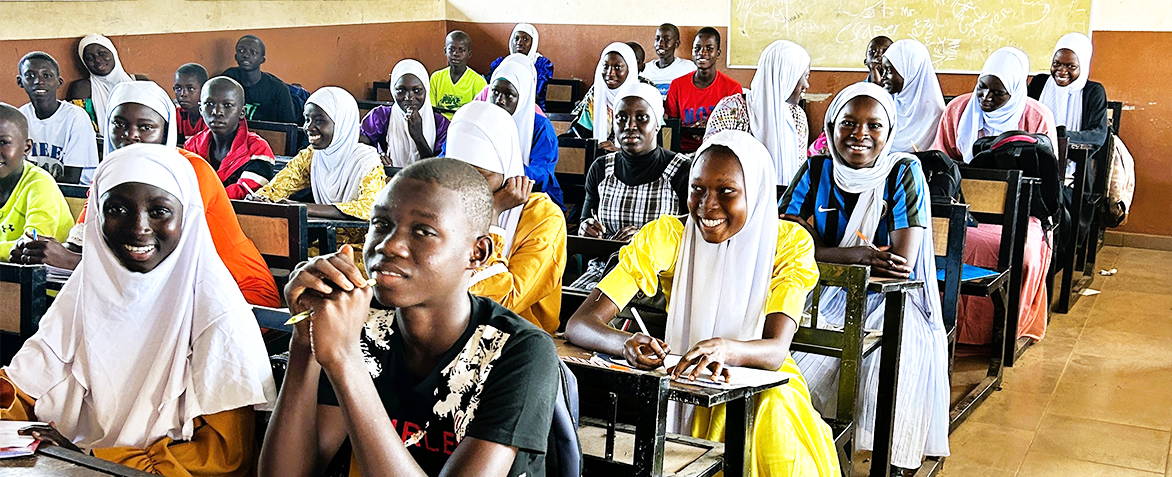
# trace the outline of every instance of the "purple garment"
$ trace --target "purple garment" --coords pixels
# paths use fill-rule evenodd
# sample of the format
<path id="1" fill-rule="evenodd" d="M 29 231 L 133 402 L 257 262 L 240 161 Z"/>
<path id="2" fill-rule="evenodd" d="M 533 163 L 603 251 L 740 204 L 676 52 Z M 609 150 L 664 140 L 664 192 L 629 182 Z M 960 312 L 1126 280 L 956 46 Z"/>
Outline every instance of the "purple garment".
<path id="1" fill-rule="evenodd" d="M 385 153 L 387 148 L 386 136 L 390 116 L 393 112 L 393 106 L 379 106 L 369 112 L 362 122 L 360 133 L 376 145 L 376 149 L 381 153 Z M 445 146 L 450 121 L 440 113 L 433 111 L 436 130 L 435 144 L 433 146 L 433 152 L 435 156 L 441 156 Z"/>

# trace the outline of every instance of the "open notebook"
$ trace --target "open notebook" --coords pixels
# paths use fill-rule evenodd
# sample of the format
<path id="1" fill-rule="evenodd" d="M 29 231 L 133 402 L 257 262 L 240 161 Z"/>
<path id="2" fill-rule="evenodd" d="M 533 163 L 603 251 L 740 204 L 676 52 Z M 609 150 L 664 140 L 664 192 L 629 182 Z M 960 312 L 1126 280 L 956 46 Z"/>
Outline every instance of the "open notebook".
<path id="1" fill-rule="evenodd" d="M 34 453 L 37 447 L 38 443 L 32 436 L 23 436 L 16 433 L 21 429 L 33 425 L 47 425 L 43 422 L 21 421 L 0 421 L 0 458 L 9 458 L 30 455 Z"/>
<path id="2" fill-rule="evenodd" d="M 700 386 L 724 389 L 730 389 L 742 387 L 754 387 L 771 385 L 792 377 L 790 374 L 760 369 L 743 367 L 728 367 L 731 382 L 713 381 L 711 372 L 707 369 L 694 381 L 682 377 L 674 381 L 682 383 Z M 577 359 L 572 361 L 602 367 L 607 367 L 602 361 L 629 368 L 630 364 L 624 359 L 605 355 L 601 353 L 595 353 L 595 357 L 591 360 Z M 674 367 L 681 359 L 680 355 L 669 354 L 664 361 L 664 367 L 653 372 L 663 372 Z"/>

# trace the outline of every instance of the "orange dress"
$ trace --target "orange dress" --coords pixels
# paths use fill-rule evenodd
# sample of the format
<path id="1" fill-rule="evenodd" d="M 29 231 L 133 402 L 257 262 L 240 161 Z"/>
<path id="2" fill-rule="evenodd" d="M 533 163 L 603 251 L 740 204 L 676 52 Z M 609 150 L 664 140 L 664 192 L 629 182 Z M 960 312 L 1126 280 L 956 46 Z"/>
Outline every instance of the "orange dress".
<path id="1" fill-rule="evenodd" d="M 195 153 L 179 148 L 179 152 L 189 160 L 194 169 L 198 182 L 205 209 L 205 213 L 212 239 L 218 254 L 239 286 L 247 302 L 254 305 L 280 307 L 280 296 L 272 274 L 255 245 L 245 236 L 222 183 L 216 173 L 204 159 Z M 78 224 L 84 223 L 86 214 L 83 208 Z"/>
<path id="2" fill-rule="evenodd" d="M 105 460 L 151 473 L 171 477 L 187 477 L 218 476 L 233 477 L 251 475 L 256 457 L 254 409 L 246 407 L 195 418 L 195 430 L 190 440 L 177 442 L 167 437 L 160 438 L 145 449 L 126 447 L 91 449 L 93 455 Z M 0 369 L 0 420 L 36 421 L 35 400 L 16 387 L 8 378 L 5 370 Z"/>

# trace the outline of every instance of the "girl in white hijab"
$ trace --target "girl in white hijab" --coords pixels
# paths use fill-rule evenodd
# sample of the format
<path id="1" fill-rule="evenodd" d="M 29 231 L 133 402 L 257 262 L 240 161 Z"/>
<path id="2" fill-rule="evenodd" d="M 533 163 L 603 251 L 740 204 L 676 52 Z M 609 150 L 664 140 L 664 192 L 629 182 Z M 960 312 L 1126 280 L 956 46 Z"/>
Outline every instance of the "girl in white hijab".
<path id="1" fill-rule="evenodd" d="M 164 144 L 172 148 L 177 147 L 178 134 L 177 129 L 176 110 L 169 95 L 156 83 L 149 81 L 134 81 L 117 85 L 109 96 L 109 113 L 103 121 L 105 125 L 104 142 L 105 154 L 109 154 L 117 149 L 114 127 L 115 118 L 112 112 L 120 106 L 129 103 L 135 103 L 145 106 L 161 116 L 165 122 Z"/>
<path id="2" fill-rule="evenodd" d="M 1093 46 L 1090 39 L 1081 33 L 1069 33 L 1061 38 L 1055 47 L 1049 74 L 1041 74 L 1034 76 L 1029 85 L 1029 95 L 1049 108 L 1054 113 L 1055 126 L 1065 126 L 1070 143 L 1087 144 L 1100 148 L 1108 144 L 1107 96 L 1102 84 L 1089 80 Z M 1072 161 L 1067 166 L 1066 175 L 1067 181 L 1073 182 L 1076 164 Z M 1082 219 L 1084 224 L 1089 223 L 1090 217 L 1085 215 Z M 1101 150 L 1095 154 L 1110 154 L 1108 150 Z M 1094 208 L 1085 207 L 1084 212 Z M 1087 176 L 1089 182 L 1093 177 Z"/>
<path id="3" fill-rule="evenodd" d="M 92 102 L 95 120 L 99 127 L 99 132 L 105 136 L 106 130 L 106 124 L 105 119 L 112 108 L 109 101 L 113 88 L 121 83 L 135 81 L 124 69 L 117 51 L 110 40 L 104 36 L 95 33 L 85 36 L 80 42 L 78 48 L 78 54 L 90 73 L 90 98 Z M 98 74 L 102 71 L 95 71 L 91 65 L 100 67 L 112 63 L 111 69 L 104 74 Z M 97 45 L 99 49 L 91 49 L 90 60 L 86 59 L 86 46 Z M 112 58 L 108 58 L 102 49 L 106 50 Z"/>
<path id="4" fill-rule="evenodd" d="M 1053 74 L 1048 77 L 1041 94 L 1040 102 L 1050 108 L 1053 113 L 1057 125 L 1066 126 L 1068 130 L 1078 131 L 1082 129 L 1083 105 L 1083 98 L 1082 91 L 1088 83 L 1093 47 L 1090 38 L 1080 33 L 1069 33 L 1060 38 L 1053 51 L 1056 58 L 1062 50 L 1069 50 L 1075 55 L 1078 65 L 1078 75 L 1075 79 L 1064 86 L 1059 86 Z"/>
<path id="5" fill-rule="evenodd" d="M 978 138 L 996 136 L 1007 131 L 1020 130 L 1030 133 L 1049 135 L 1052 144 L 1057 144 L 1052 113 L 1035 100 L 1027 97 L 1026 78 L 1029 68 L 1029 58 L 1020 50 L 1010 47 L 1004 47 L 991 54 L 984 64 L 974 92 L 959 96 L 950 103 L 942 116 L 935 140 L 931 149 L 943 151 L 953 159 L 969 163 L 973 157 L 973 145 Z"/>
<path id="6" fill-rule="evenodd" d="M 503 79 L 516 89 L 519 95 L 516 108 L 512 115 L 512 119 L 516 126 L 521 158 L 524 165 L 528 165 L 533 144 L 534 118 L 536 114 L 535 109 L 536 73 L 529 58 L 519 53 L 515 53 L 508 56 L 493 72 L 488 88 L 492 89 L 492 83 L 499 79 Z"/>
<path id="7" fill-rule="evenodd" d="M 877 85 L 863 82 L 850 85 L 837 95 L 828 110 L 826 128 L 830 138 L 830 158 L 814 157 L 800 172 L 783 197 L 780 207 L 787 218 L 808 223 L 821 239 L 819 261 L 855 264 L 859 254 L 853 252 L 876 246 L 908 247 L 908 259 L 883 251 L 867 252 L 864 265 L 872 265 L 872 276 L 900 272 L 915 280 L 924 280 L 924 289 L 909 293 L 905 310 L 899 386 L 896 392 L 895 438 L 892 444 L 892 463 L 900 468 L 918 469 L 924 456 L 948 456 L 949 396 L 947 341 L 942 318 L 934 257 L 928 188 L 918 161 L 909 154 L 891 152 L 891 138 L 898 134 L 897 107 L 889 94 Z M 810 383 L 815 407 L 825 410 L 836 409 L 839 359 L 797 352 L 795 359 Z M 863 359 L 861 373 L 863 392 L 855 449 L 872 449 L 878 385 L 879 352 Z M 878 134 L 885 141 L 868 166 L 853 165 L 844 157 L 846 148 L 857 144 L 872 148 L 856 154 L 871 154 L 879 144 L 868 132 L 859 140 L 854 128 L 844 123 L 846 113 L 859 114 L 881 114 L 889 129 Z M 845 314 L 846 292 L 833 287 L 823 292 L 818 312 L 828 326 L 842 326 Z M 882 329 L 885 312 L 883 294 L 872 294 L 867 297 L 865 329 Z M 873 99 L 879 110 L 848 110 L 849 106 L 866 108 L 865 102 L 853 101 L 862 97 Z M 856 197 L 854 209 L 846 209 L 849 194 Z M 888 190 L 887 183 L 895 183 L 906 190 Z M 851 117 L 858 124 L 873 116 Z M 896 234 L 910 236 L 904 243 Z M 898 180 L 891 182 L 891 174 L 898 174 Z M 887 202 L 895 203 L 893 210 L 888 210 Z M 874 264 L 874 260 L 884 260 L 886 265 Z M 915 199 L 899 203 L 900 197 Z M 873 242 L 864 242 L 859 233 Z"/>
<path id="8" fill-rule="evenodd" d="M 486 179 L 494 197 L 494 207 L 499 214 L 490 229 L 494 247 L 493 253 L 482 268 L 474 273 L 469 285 L 471 294 L 490 298 L 550 333 L 556 332 L 560 324 L 562 276 L 566 261 L 566 222 L 560 208 L 544 193 L 531 192 L 534 181 L 525 177 L 516 130 L 506 111 L 496 105 L 484 102 L 473 102 L 461 107 L 453 117 L 450 132 L 452 139 L 446 157 L 463 161 L 475 167 Z"/>
<path id="9" fill-rule="evenodd" d="M 638 82 L 638 64 L 633 50 L 623 42 L 615 42 L 608 45 L 603 51 L 596 69 L 593 85 L 578 107 L 580 114 L 577 124 L 591 131 L 592 137 L 600 142 L 607 141 L 612 133 L 613 110 L 617 108 L 618 92 L 625 86 Z M 613 89 L 606 83 L 605 71 L 609 54 L 617 54 L 626 65 L 626 76 L 620 79 L 619 83 Z"/>
<path id="10" fill-rule="evenodd" d="M 538 52 L 539 40 L 539 34 L 536 28 L 532 24 L 526 23 L 519 23 L 514 28 L 510 36 L 511 39 L 519 32 L 525 33 L 531 37 L 531 46 L 526 56 L 533 65 L 543 56 Z"/>
<path id="11" fill-rule="evenodd" d="M 883 56 L 888 65 L 883 76 L 885 89 L 894 96 L 897 111 L 899 130 L 892 138 L 892 151 L 909 153 L 927 150 L 934 141 L 945 105 L 938 79 L 933 68 L 930 53 L 923 44 L 915 40 L 907 39 L 897 41 L 888 48 Z"/>
<path id="12" fill-rule="evenodd" d="M 240 475 L 248 470 L 249 455 L 230 463 L 244 440 L 252 437 L 251 407 L 270 403 L 276 393 L 264 344 L 251 310 L 213 246 L 194 173 L 174 147 L 138 143 L 109 154 L 99 166 L 90 195 L 100 205 L 87 209 L 85 257 L 39 324 L 41 328 L 24 345 L 5 370 L 8 380 L 28 398 L 20 401 L 29 418 L 53 422 L 63 438 L 102 457 L 142 468 L 193 467 L 223 475 Z M 150 224 L 155 227 L 155 243 L 148 247 L 132 247 L 128 236 L 105 228 L 117 211 L 145 207 L 126 184 L 171 199 L 176 207 L 167 214 L 182 224 L 177 236 L 167 237 L 157 225 L 158 199 L 151 198 Z M 155 443 L 165 439 L 182 442 L 197 454 L 186 458 Z M 117 200 L 115 212 L 105 212 L 111 200 Z M 5 418 L 13 418 L 14 407 Z"/>
<path id="13" fill-rule="evenodd" d="M 424 88 L 423 100 L 418 109 L 412 114 L 418 114 L 422 121 L 422 133 L 424 142 L 432 149 L 426 157 L 420 153 L 419 147 L 411 135 L 407 119 L 408 113 L 397 99 L 389 116 L 385 136 L 387 145 L 386 154 L 393 166 L 404 167 L 423 158 L 431 157 L 438 153 L 436 142 L 437 127 L 435 114 L 430 103 L 430 78 L 425 67 L 418 61 L 411 59 L 405 59 L 397 63 L 391 74 L 392 93 L 402 78 L 409 74 L 417 78 Z"/>

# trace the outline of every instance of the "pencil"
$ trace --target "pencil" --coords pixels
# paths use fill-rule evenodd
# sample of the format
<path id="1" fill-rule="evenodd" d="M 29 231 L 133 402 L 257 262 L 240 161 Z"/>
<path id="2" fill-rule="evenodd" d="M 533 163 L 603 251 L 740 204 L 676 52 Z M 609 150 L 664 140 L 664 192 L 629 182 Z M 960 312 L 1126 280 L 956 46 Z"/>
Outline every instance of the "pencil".
<path id="1" fill-rule="evenodd" d="M 855 233 L 863 242 L 863 244 L 874 250 L 879 250 L 865 235 L 860 232 L 856 230 Z"/>
<path id="2" fill-rule="evenodd" d="M 313 310 L 309 310 L 297 314 L 293 316 L 284 323 L 287 326 L 296 324 L 308 318 L 313 314 Z M 371 278 L 365 282 L 366 286 L 375 286 L 375 279 Z"/>
<path id="3" fill-rule="evenodd" d="M 637 309 L 633 308 L 631 310 L 633 315 L 640 330 L 644 334 L 650 336 L 650 335 Z"/>

